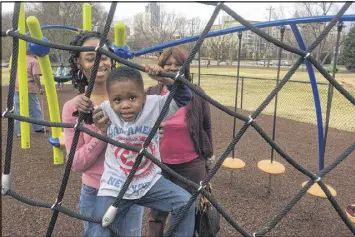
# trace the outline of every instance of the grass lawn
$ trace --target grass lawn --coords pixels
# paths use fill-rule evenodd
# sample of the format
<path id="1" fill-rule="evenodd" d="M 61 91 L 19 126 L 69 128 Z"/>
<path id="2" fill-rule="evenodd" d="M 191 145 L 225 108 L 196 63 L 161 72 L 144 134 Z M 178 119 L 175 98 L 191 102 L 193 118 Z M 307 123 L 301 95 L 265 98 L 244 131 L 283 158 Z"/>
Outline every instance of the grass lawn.
<path id="1" fill-rule="evenodd" d="M 308 123 L 316 124 L 316 118 L 314 102 L 310 84 L 288 82 L 281 90 L 278 95 L 278 106 L 277 115 L 286 118 Z M 205 91 L 209 95 L 214 99 L 221 103 L 221 104 L 234 107 L 235 101 L 235 77 L 229 77 L 207 76 L 201 76 L 201 86 Z M 336 128 L 349 131 L 355 131 L 355 125 L 354 121 L 355 115 L 355 107 L 342 96 L 338 91 L 334 90 L 330 120 L 330 127 Z M 275 87 L 275 81 L 245 79 L 244 81 L 242 109 L 251 111 L 255 111 L 256 109 L 265 99 Z M 321 103 L 323 122 L 325 119 L 326 113 L 328 85 L 318 85 L 318 87 Z M 272 115 L 274 110 L 274 99 L 269 104 L 263 111 L 263 113 Z M 241 80 L 238 91 L 238 108 L 241 108 Z M 351 94 L 355 96 L 355 88 L 348 87 L 347 89 Z"/>
<path id="2" fill-rule="evenodd" d="M 310 84 L 288 82 L 280 92 L 278 96 L 278 116 L 304 122 L 316 124 L 316 118 L 312 92 Z M 234 106 L 235 100 L 235 83 L 236 67 L 214 67 L 210 68 L 201 68 L 201 74 L 210 74 L 231 75 L 231 77 L 225 77 L 201 75 L 201 86 L 207 94 L 222 104 L 228 106 Z M 336 128 L 349 131 L 355 131 L 355 125 L 353 118 L 355 118 L 355 107 L 334 89 L 334 94 L 331 113 L 330 127 Z M 275 81 L 257 80 L 245 79 L 244 83 L 242 108 L 246 110 L 253 111 L 257 108 L 272 90 L 275 86 Z M 240 68 L 240 76 L 267 78 L 276 78 L 276 68 Z M 336 76 L 337 81 L 353 95 L 355 96 L 355 73 L 339 72 Z M 328 85 L 318 85 L 322 108 L 323 120 L 325 120 L 325 116 L 327 103 L 327 97 Z M 308 73 L 299 69 L 291 78 L 290 80 L 309 81 Z M 7 68 L 2 68 L 2 85 L 8 85 L 9 79 L 9 72 Z M 139 64 L 151 64 L 156 63 L 156 59 L 138 58 L 133 61 Z M 156 85 L 156 81 L 150 79 L 147 75 L 143 73 L 146 88 L 153 85 Z M 274 106 L 274 100 L 264 109 L 263 113 L 269 114 L 273 114 Z M 316 78 L 318 82 L 327 82 L 320 73 L 316 72 Z M 241 94 L 241 82 L 240 80 L 238 102 L 238 108 L 240 108 Z M 281 79 L 289 70 L 283 69 L 280 74 Z M 191 73 L 198 73 L 198 68 L 192 66 Z M 195 83 L 197 83 L 197 74 L 195 74 Z"/>
<path id="3" fill-rule="evenodd" d="M 264 68 L 262 67 L 258 68 L 254 68 L 246 67 L 240 69 L 240 75 L 250 77 L 271 78 L 275 79 L 277 75 L 277 68 Z M 201 68 L 201 74 L 214 74 L 229 75 L 236 76 L 237 72 L 236 67 L 214 67 L 210 68 Z M 344 72 L 340 72 L 336 74 L 336 79 L 341 83 L 347 82 L 352 84 L 355 88 L 355 73 Z M 309 77 L 307 72 L 300 69 L 291 77 L 291 80 L 309 81 Z M 327 82 L 327 81 L 315 68 L 315 74 L 317 82 Z M 289 70 L 283 67 L 280 73 L 280 80 L 284 77 Z M 194 66 L 190 72 L 198 73 L 198 68 Z"/>

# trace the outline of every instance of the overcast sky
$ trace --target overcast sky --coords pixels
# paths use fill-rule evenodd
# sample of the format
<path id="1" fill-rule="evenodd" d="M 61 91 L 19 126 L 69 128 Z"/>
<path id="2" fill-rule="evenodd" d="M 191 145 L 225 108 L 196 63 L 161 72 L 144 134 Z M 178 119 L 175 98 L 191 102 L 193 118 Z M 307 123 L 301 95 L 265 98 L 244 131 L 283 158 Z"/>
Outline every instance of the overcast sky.
<path id="1" fill-rule="evenodd" d="M 285 18 L 290 18 L 293 16 L 291 14 L 294 7 L 295 2 L 250 2 L 236 3 L 226 2 L 225 4 L 232 8 L 235 11 L 244 18 L 248 20 L 267 21 L 268 17 L 268 13 L 267 8 L 272 7 L 277 11 L 282 4 L 284 10 L 284 14 Z M 207 21 L 211 15 L 214 9 L 214 6 L 210 6 L 199 3 L 187 2 L 181 2 L 177 3 L 169 2 L 162 3 L 162 7 L 169 11 L 174 11 L 178 14 L 184 15 L 188 18 L 195 17 L 199 16 L 202 20 Z M 132 17 L 137 13 L 144 12 L 144 8 L 147 2 L 119 2 L 116 9 L 115 16 L 115 20 L 120 20 Z M 13 11 L 13 3 L 7 2 L 2 2 L 2 11 Z M 350 9 L 345 14 L 355 14 L 355 3 L 353 3 Z M 107 11 L 109 10 L 111 3 L 102 3 Z M 333 10 L 338 10 L 343 3 L 338 2 Z M 218 16 L 225 15 L 227 13 L 222 12 Z"/>

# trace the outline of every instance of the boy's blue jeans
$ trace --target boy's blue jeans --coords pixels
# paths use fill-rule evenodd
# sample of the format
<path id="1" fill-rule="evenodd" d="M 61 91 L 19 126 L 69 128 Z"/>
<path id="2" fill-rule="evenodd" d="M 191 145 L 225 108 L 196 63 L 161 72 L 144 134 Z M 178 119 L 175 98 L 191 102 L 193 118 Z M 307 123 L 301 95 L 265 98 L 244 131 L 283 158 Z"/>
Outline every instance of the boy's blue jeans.
<path id="1" fill-rule="evenodd" d="M 62 82 L 57 82 L 56 87 L 57 88 L 64 88 L 64 83 Z"/>
<path id="2" fill-rule="evenodd" d="M 28 95 L 29 109 L 29 117 L 31 118 L 38 119 L 42 120 L 42 112 L 40 104 L 36 94 L 34 93 L 29 93 Z M 19 92 L 15 91 L 14 97 L 15 113 L 16 115 L 20 115 L 20 107 L 19 96 Z M 21 132 L 20 127 L 20 121 L 16 120 L 15 121 L 15 131 L 18 136 Z M 38 131 L 44 129 L 43 125 L 31 124 L 34 131 Z"/>
<path id="3" fill-rule="evenodd" d="M 144 207 L 137 205 L 133 205 L 130 210 L 126 217 L 119 225 L 121 230 L 127 230 L 124 232 L 122 232 L 122 236 L 141 236 L 142 218 L 143 220 Z M 99 200 L 97 196 L 98 191 L 99 190 L 95 188 L 84 184 L 83 183 L 80 196 L 79 205 L 80 213 L 87 216 L 94 216 L 94 208 L 97 201 Z M 94 223 L 89 222 L 84 220 L 84 237 L 87 237 L 91 235 L 92 229 Z M 122 228 L 126 226 L 129 228 Z"/>
<path id="4" fill-rule="evenodd" d="M 137 217 L 130 218 L 135 215 L 125 215 L 131 211 L 131 205 L 135 204 L 168 212 L 171 212 L 170 224 L 172 224 L 181 208 L 187 203 L 191 195 L 185 190 L 163 177 L 161 177 L 147 193 L 140 199 L 135 200 L 123 199 L 121 201 L 118 208 L 118 213 L 113 224 L 111 225 L 116 225 L 124 220 L 127 223 L 133 223 L 137 221 Z M 195 205 L 193 204 L 175 231 L 175 236 L 180 237 L 191 237 L 193 236 L 195 220 Z M 109 207 L 109 206 L 113 204 L 116 198 L 107 196 L 97 196 L 98 200 L 95 204 L 94 212 L 94 216 L 103 216 Z M 93 223 L 92 236 L 98 237 L 111 236 L 110 230 L 107 228 L 103 228 L 101 224 Z M 118 228 L 121 233 L 128 232 L 124 229 L 130 228 L 129 226 L 120 225 Z M 122 233 L 121 236 L 129 236 Z"/>

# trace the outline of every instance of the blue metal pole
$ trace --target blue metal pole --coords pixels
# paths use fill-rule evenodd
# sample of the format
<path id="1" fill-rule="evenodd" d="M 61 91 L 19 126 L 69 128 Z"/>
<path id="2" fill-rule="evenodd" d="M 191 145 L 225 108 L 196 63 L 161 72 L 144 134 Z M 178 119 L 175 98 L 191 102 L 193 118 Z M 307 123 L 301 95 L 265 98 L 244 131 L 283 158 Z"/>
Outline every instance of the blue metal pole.
<path id="1" fill-rule="evenodd" d="M 314 16 L 312 17 L 294 18 L 281 20 L 271 21 L 254 24 L 255 27 L 261 28 L 277 26 L 289 25 L 296 24 L 301 24 L 319 22 L 328 22 L 332 20 L 335 16 Z M 135 56 L 138 56 L 157 51 L 167 48 L 187 43 L 195 41 L 201 36 L 198 35 L 181 39 L 158 45 L 153 46 L 149 48 L 139 50 L 135 52 Z M 217 31 L 214 31 L 207 34 L 206 38 L 218 36 L 232 33 L 244 31 L 248 30 L 246 27 L 241 25 L 242 26 L 233 27 Z M 355 21 L 355 14 L 351 15 L 343 15 L 339 21 Z"/>
<path id="2" fill-rule="evenodd" d="M 74 27 L 63 25 L 46 25 L 39 27 L 42 29 L 40 30 L 49 29 L 66 29 L 74 31 L 79 31 L 79 29 Z M 28 35 L 31 33 L 27 32 L 26 31 L 26 35 Z"/>
<path id="3" fill-rule="evenodd" d="M 317 123 L 318 131 L 318 149 L 319 153 L 318 164 L 318 171 L 320 172 L 324 167 L 324 151 L 323 147 L 324 143 L 323 130 L 322 113 L 318 89 L 314 71 L 311 63 L 306 60 L 305 61 L 306 65 L 309 76 L 312 89 L 315 106 L 316 112 Z M 301 50 L 307 50 L 304 41 L 300 32 L 296 24 L 290 24 L 291 27 L 299 46 Z"/>

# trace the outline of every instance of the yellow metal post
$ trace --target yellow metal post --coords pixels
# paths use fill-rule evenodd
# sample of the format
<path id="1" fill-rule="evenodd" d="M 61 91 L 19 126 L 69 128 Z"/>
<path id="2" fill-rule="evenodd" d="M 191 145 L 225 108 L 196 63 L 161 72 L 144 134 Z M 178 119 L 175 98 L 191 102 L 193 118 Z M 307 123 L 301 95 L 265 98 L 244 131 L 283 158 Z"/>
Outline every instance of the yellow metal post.
<path id="1" fill-rule="evenodd" d="M 92 29 L 92 22 L 91 18 L 92 20 L 91 9 L 91 5 L 87 3 L 84 3 L 83 6 L 83 30 L 86 31 L 91 31 Z"/>
<path id="2" fill-rule="evenodd" d="M 44 79 L 45 90 L 46 92 L 50 117 L 50 121 L 55 122 L 60 122 L 60 114 L 59 110 L 58 99 L 54 81 L 52 69 L 50 63 L 49 57 L 50 56 L 46 55 L 42 57 L 38 57 L 42 74 Z M 29 16 L 26 21 L 31 35 L 34 38 L 41 40 L 44 37 L 40 28 L 40 24 L 35 16 Z M 63 159 L 63 150 L 59 148 L 53 147 L 54 164 L 63 164 L 64 160 Z M 61 135 L 61 128 L 57 127 L 52 127 L 52 138 L 59 138 Z"/>
<path id="3" fill-rule="evenodd" d="M 26 51 L 26 41 L 20 39 L 19 42 L 18 65 L 17 71 L 19 87 L 19 93 L 20 115 L 22 116 L 29 117 L 29 113 L 28 90 L 27 68 Z M 26 122 L 20 122 L 21 134 L 21 148 L 26 149 L 30 148 L 30 124 Z M 26 30 L 25 29 L 25 16 L 24 3 L 21 3 L 20 6 L 19 20 L 18 25 L 20 34 L 25 34 Z"/>
<path id="4" fill-rule="evenodd" d="M 124 46 L 126 43 L 126 31 L 125 24 L 122 22 L 116 22 L 114 26 L 114 42 L 116 46 Z M 121 66 L 121 64 L 120 63 L 116 63 L 116 67 Z"/>

